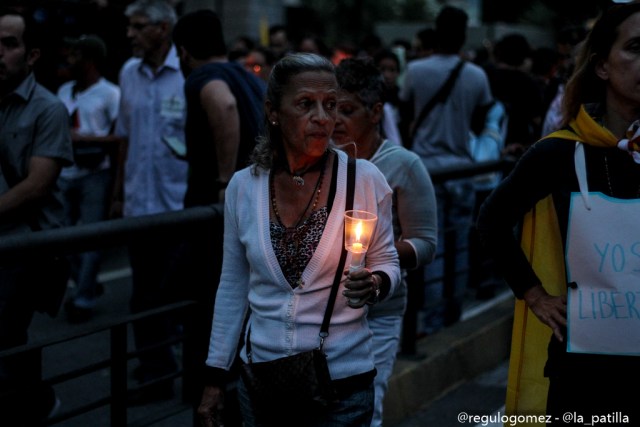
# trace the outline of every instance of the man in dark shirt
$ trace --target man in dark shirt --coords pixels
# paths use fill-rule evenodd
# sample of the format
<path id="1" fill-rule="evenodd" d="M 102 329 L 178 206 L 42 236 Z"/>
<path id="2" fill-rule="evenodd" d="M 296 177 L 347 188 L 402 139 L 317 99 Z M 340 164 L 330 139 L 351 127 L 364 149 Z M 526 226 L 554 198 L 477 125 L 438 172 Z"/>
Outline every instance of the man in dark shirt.
<path id="1" fill-rule="evenodd" d="M 266 87 L 263 81 L 247 71 L 238 63 L 227 59 L 227 52 L 220 21 L 215 13 L 209 10 L 199 10 L 184 15 L 178 20 L 173 33 L 173 40 L 178 49 L 182 71 L 185 77 L 185 89 L 187 112 L 185 133 L 186 141 L 186 156 L 189 166 L 189 176 L 184 208 L 223 202 L 225 189 L 234 172 L 247 166 L 261 128 Z M 220 224 L 199 230 L 198 235 L 188 238 L 183 245 L 180 260 L 175 270 L 182 283 L 188 283 L 185 296 L 199 302 L 198 318 L 195 322 L 200 345 L 196 350 L 197 363 L 203 366 L 207 354 L 214 303 L 222 260 L 222 240 L 220 236 L 222 222 L 220 216 Z"/>
<path id="2" fill-rule="evenodd" d="M 220 22 L 213 11 L 199 9 L 180 18 L 174 29 L 173 38 L 179 52 L 181 68 L 185 78 L 185 91 L 187 102 L 186 142 L 189 167 L 188 189 L 185 199 L 185 207 L 208 204 L 222 201 L 224 189 L 235 171 L 248 165 L 248 158 L 254 146 L 262 122 L 265 83 L 241 67 L 238 63 L 228 60 Z"/>

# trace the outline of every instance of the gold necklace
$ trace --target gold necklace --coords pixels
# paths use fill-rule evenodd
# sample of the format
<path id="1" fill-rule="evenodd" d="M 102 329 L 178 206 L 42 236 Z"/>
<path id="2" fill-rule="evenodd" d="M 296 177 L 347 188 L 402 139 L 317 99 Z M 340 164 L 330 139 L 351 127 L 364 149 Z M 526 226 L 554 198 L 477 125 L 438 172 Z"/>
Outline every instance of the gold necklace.
<path id="1" fill-rule="evenodd" d="M 604 156 L 605 169 L 605 173 L 607 181 L 609 193 L 610 196 L 615 198 L 614 192 L 613 192 L 611 180 L 609 171 L 608 156 L 606 153 Z M 640 185 L 639 185 L 636 191 L 636 198 L 640 198 Z"/>

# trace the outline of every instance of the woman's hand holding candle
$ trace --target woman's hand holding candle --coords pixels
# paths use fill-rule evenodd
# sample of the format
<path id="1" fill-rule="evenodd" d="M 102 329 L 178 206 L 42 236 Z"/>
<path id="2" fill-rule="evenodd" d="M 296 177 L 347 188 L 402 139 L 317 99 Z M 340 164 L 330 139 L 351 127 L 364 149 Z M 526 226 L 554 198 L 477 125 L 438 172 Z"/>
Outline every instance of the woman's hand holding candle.
<path id="1" fill-rule="evenodd" d="M 369 269 L 365 268 L 359 268 L 353 271 L 345 272 L 347 275 L 347 279 L 345 283 L 345 289 L 342 294 L 348 299 L 348 305 L 352 308 L 362 308 L 372 296 L 375 284 L 375 279 Z"/>

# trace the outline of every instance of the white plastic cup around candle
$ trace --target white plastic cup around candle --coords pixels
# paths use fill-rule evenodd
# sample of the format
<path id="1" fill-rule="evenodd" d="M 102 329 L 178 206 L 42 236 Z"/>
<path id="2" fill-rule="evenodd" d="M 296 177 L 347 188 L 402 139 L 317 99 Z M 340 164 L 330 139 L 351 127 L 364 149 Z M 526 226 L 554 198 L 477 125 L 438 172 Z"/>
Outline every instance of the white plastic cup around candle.
<path id="1" fill-rule="evenodd" d="M 351 260 L 349 270 L 351 273 L 365 266 L 365 258 L 374 229 L 378 218 L 375 214 L 361 210 L 350 210 L 345 212 L 344 218 L 345 224 L 345 249 L 351 253 Z M 359 299 L 350 298 L 349 302 L 353 304 L 359 303 Z"/>
<path id="2" fill-rule="evenodd" d="M 344 229 L 345 233 L 345 249 L 352 253 L 366 253 L 368 249 L 373 232 L 378 218 L 375 214 L 361 210 L 350 210 L 345 212 L 344 217 L 345 225 Z"/>

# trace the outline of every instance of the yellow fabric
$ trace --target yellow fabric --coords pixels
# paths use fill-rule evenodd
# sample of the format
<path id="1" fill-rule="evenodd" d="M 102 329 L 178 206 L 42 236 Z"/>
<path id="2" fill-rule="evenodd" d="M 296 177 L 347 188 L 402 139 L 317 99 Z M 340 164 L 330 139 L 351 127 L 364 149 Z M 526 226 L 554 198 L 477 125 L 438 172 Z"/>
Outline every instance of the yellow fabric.
<path id="1" fill-rule="evenodd" d="M 543 375 L 543 370 L 547 357 L 547 347 L 551 334 L 550 328 L 540 322 L 537 318 L 527 307 L 523 300 L 517 300 L 515 308 L 505 409 L 508 415 L 522 414 L 539 415 L 545 414 L 548 380 Z M 523 225 L 521 245 L 535 271 L 549 294 L 560 295 L 566 291 L 563 250 L 561 245 L 559 228 L 551 195 L 539 202 L 525 217 Z M 519 427 L 543 425 L 545 423 L 518 423 Z"/>
<path id="2" fill-rule="evenodd" d="M 573 140 L 578 140 L 592 146 L 603 147 L 617 147 L 618 139 L 607 129 L 601 126 L 588 114 L 583 104 L 578 115 L 574 120 L 570 122 L 570 126 L 573 132 L 562 130 L 552 133 L 546 137 L 555 137 Z"/>
<path id="3" fill-rule="evenodd" d="M 523 300 L 517 300 L 515 307 L 505 409 L 507 415 L 542 415 L 546 413 L 546 405 L 548 386 L 548 379 L 543 376 L 543 369 L 547 359 L 547 347 L 552 333 L 549 327 L 541 323 L 527 307 Z M 534 270 L 548 293 L 552 295 L 561 295 L 566 293 L 566 277 L 563 250 L 557 217 L 551 195 L 539 202 L 524 218 L 521 240 L 521 246 Z M 561 130 L 548 135 L 547 138 L 558 138 L 579 141 L 599 147 L 615 147 L 618 141 L 609 131 L 596 123 L 582 106 L 578 116 L 570 124 L 571 130 Z M 544 423 L 519 423 L 518 427 L 537 426 L 544 426 Z"/>

